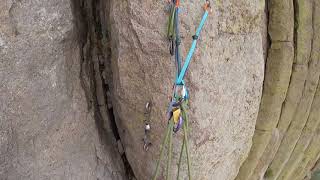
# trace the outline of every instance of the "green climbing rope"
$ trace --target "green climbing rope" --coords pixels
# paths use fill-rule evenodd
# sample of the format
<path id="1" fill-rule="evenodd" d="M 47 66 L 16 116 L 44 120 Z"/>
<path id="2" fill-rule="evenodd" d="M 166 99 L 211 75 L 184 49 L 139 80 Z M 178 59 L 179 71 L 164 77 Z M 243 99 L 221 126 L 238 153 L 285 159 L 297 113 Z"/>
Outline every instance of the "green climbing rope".
<path id="1" fill-rule="evenodd" d="M 172 144 L 173 128 L 173 120 L 170 120 L 169 125 L 170 129 L 169 130 L 169 139 L 168 146 L 169 144 L 168 155 L 167 165 L 166 174 L 166 180 L 168 180 L 170 176 L 170 171 L 172 156 Z"/>
<path id="2" fill-rule="evenodd" d="M 156 169 L 155 173 L 153 177 L 153 180 L 156 180 L 157 176 L 158 176 L 160 163 L 163 157 L 163 151 L 164 153 L 165 144 L 167 143 L 168 137 L 171 129 L 170 125 L 171 126 L 170 124 L 169 126 L 167 126 L 166 134 L 161 145 L 161 147 L 159 159 L 157 163 Z"/>
<path id="3" fill-rule="evenodd" d="M 184 136 L 181 148 L 178 164 L 177 180 L 179 180 L 180 174 L 181 163 L 182 161 L 183 152 L 186 148 L 187 160 L 188 168 L 188 172 L 189 180 L 191 180 L 191 161 L 189 155 L 188 147 L 187 143 L 188 137 L 187 139 L 188 131 L 188 119 L 186 111 L 187 111 L 186 108 L 187 105 L 182 104 L 182 116 L 183 116 L 185 120 L 183 126 L 184 132 Z"/>
<path id="4" fill-rule="evenodd" d="M 183 123 L 184 137 L 184 142 L 186 149 L 185 147 L 186 151 L 187 160 L 188 174 L 189 180 L 191 180 L 191 162 L 189 153 L 188 142 L 188 117 L 186 113 L 186 109 L 185 104 L 182 104 L 182 115 L 185 120 L 185 123 Z"/>

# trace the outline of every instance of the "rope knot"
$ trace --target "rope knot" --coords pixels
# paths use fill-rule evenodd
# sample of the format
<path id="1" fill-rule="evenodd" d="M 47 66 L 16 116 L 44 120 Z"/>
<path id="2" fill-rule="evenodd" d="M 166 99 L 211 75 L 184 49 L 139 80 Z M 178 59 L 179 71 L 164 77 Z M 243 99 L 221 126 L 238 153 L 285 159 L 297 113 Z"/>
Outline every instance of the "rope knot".
<path id="1" fill-rule="evenodd" d="M 198 36 L 197 35 L 193 35 L 192 38 L 194 40 L 198 40 Z"/>

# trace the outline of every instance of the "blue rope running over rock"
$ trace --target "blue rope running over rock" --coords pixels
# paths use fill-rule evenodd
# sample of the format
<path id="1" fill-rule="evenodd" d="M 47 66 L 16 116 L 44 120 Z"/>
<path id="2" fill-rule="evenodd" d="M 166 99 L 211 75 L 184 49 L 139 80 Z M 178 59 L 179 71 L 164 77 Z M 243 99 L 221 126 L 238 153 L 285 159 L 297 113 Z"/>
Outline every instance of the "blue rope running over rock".
<path id="1" fill-rule="evenodd" d="M 204 6 L 205 11 L 200 23 L 193 38 L 192 44 L 187 56 L 184 62 L 185 62 L 181 70 L 180 45 L 181 41 L 179 33 L 179 12 L 180 0 L 170 0 L 170 14 L 168 26 L 168 34 L 167 34 L 170 44 L 170 54 L 174 55 L 175 59 L 176 69 L 176 78 L 174 82 L 173 90 L 173 94 L 167 110 L 167 117 L 168 123 L 165 136 L 161 145 L 160 149 L 160 153 L 155 172 L 152 179 L 156 180 L 158 175 L 161 161 L 164 153 L 164 149 L 167 144 L 168 148 L 168 154 L 166 171 L 166 175 L 165 179 L 168 180 L 170 176 L 171 163 L 172 157 L 173 146 L 172 142 L 173 132 L 177 133 L 181 127 L 184 133 L 182 145 L 179 158 L 178 165 L 177 180 L 179 179 L 180 174 L 180 170 L 183 152 L 186 152 L 188 172 L 188 176 L 189 180 L 191 180 L 191 163 L 188 146 L 188 118 L 187 113 L 189 96 L 188 91 L 185 85 L 184 80 L 185 75 L 187 71 L 196 47 L 197 41 L 206 20 L 208 16 L 210 8 L 210 4 L 208 0 L 206 2 Z"/>

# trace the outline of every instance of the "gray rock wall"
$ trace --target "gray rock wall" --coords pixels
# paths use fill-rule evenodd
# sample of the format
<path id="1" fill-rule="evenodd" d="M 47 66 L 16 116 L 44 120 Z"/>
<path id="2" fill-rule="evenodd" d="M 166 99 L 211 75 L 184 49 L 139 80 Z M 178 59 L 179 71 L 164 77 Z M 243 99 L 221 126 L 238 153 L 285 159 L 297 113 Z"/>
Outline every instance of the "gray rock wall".
<path id="1" fill-rule="evenodd" d="M 230 0 L 213 2 L 213 12 L 209 17 L 202 32 L 197 49 L 186 77 L 186 82 L 190 89 L 191 103 L 189 113 L 191 121 L 190 144 L 193 174 L 193 179 L 234 179 L 241 164 L 245 159 L 250 148 L 261 95 L 264 66 L 262 33 L 260 28 L 264 7 L 264 1 Z M 117 123 L 126 154 L 138 180 L 150 179 L 155 169 L 156 162 L 158 158 L 160 145 L 166 125 L 165 114 L 175 73 L 174 68 L 174 61 L 170 56 L 168 50 L 168 43 L 165 35 L 168 16 L 165 11 L 166 1 L 120 1 L 114 0 L 111 4 L 112 63 L 113 79 L 114 86 L 113 90 L 114 106 L 117 113 Z M 191 1 L 183 1 L 181 14 L 182 53 L 185 57 L 194 33 L 203 13 L 202 4 Z M 142 150 L 142 139 L 144 131 L 144 106 L 150 99 L 154 104 L 151 116 L 151 138 L 153 145 L 147 153 Z M 174 136 L 174 161 L 178 156 L 182 138 L 180 132 Z M 175 165 L 172 169 L 172 176 L 176 173 Z M 160 179 L 164 177 L 160 174 Z"/>
<path id="2" fill-rule="evenodd" d="M 14 180 L 21 179 L 122 179 L 124 169 L 119 155 L 113 148 L 112 139 L 113 135 L 108 138 L 99 135 L 96 123 L 94 109 L 91 102 L 87 103 L 80 79 L 81 46 L 78 40 L 78 30 L 75 26 L 70 1 L 64 0 L 36 1 L 22 1 L 0 0 L 0 7 L 0 140 L 0 179 Z"/>
<path id="3" fill-rule="evenodd" d="M 166 125 L 165 114 L 175 74 L 174 59 L 169 55 L 166 29 L 168 17 L 165 1 L 111 0 L 52 0 L 48 1 L 0 0 L 0 179 L 135 179 L 150 179 L 154 171 Z M 193 179 L 250 180 L 264 179 L 293 180 L 310 179 L 319 168 L 320 138 L 319 34 L 319 0 L 218 0 L 212 3 L 213 11 L 209 16 L 199 40 L 186 80 L 191 96 L 189 113 L 190 119 L 190 147 Z M 186 0 L 181 2 L 182 10 L 180 14 L 183 58 L 187 53 L 194 33 L 203 13 L 202 3 Z M 143 152 L 144 114 L 144 105 L 151 100 L 153 104 L 151 115 L 151 146 L 148 152 Z M 182 137 L 182 132 L 174 135 L 174 159 L 172 175 L 176 175 L 176 161 L 179 154 Z M 186 176 L 186 166 L 181 170 Z M 165 178 L 161 169 L 160 178 Z"/>

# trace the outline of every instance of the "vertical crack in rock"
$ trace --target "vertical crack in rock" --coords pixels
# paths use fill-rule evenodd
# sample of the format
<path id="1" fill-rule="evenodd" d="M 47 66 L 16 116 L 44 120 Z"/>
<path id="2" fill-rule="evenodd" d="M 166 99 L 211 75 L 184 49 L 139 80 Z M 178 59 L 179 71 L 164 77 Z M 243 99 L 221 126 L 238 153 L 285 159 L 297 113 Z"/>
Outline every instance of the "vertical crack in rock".
<path id="1" fill-rule="evenodd" d="M 266 34 L 265 53 L 264 51 L 265 55 L 265 70 L 266 68 L 266 63 L 268 56 L 268 51 L 271 46 L 271 38 L 269 32 L 268 34 L 269 29 L 268 25 L 269 23 L 270 9 L 269 5 L 270 7 L 270 0 L 265 0 L 265 11 L 264 9 L 265 17 L 265 22 Z"/>
<path id="2" fill-rule="evenodd" d="M 8 12 L 10 20 L 10 26 L 14 35 L 16 36 L 19 35 L 18 29 L 17 27 L 17 23 L 15 19 L 13 14 L 15 13 L 13 12 L 14 10 L 17 6 L 17 2 L 13 1 L 10 7 Z"/>
<path id="3" fill-rule="evenodd" d="M 317 96 L 320 95 L 315 91 L 318 91 L 317 88 L 319 80 L 319 59 L 318 61 L 319 53 L 319 40 L 318 36 L 319 32 L 317 31 L 315 18 L 315 5 L 312 1 L 312 10 L 311 21 L 312 25 L 311 27 L 312 31 L 311 48 L 308 65 L 308 73 L 304 88 L 303 95 L 298 108 L 295 116 L 300 117 L 291 122 L 289 129 L 294 129 L 294 131 L 291 130 L 290 138 L 292 136 L 292 142 L 294 146 L 294 150 L 285 166 L 280 175 L 280 179 L 287 179 L 290 177 L 294 170 L 300 162 L 303 156 L 304 152 L 310 141 L 310 138 L 314 132 L 316 127 L 318 126 L 317 123 L 316 113 L 318 104 Z M 287 134 L 290 133 L 288 130 Z"/>
<path id="4" fill-rule="evenodd" d="M 93 109 L 96 126 L 101 140 L 108 143 L 112 143 L 113 147 L 118 147 L 118 152 L 114 152 L 120 154 L 125 169 L 126 179 L 135 179 L 135 177 L 122 146 L 117 126 L 115 122 L 115 118 L 110 90 L 112 86 L 111 51 L 109 40 L 110 40 L 109 30 L 108 29 L 107 24 L 109 13 L 109 9 L 108 2 L 97 0 L 92 0 L 88 1 L 82 0 L 71 0 L 74 7 L 73 9 L 75 18 L 75 25 L 78 31 L 78 39 L 82 49 L 80 52 L 81 58 L 81 65 L 80 74 L 81 84 L 85 92 L 85 94 L 88 104 L 88 108 Z M 97 154 L 97 162 L 100 158 Z"/>
<path id="5" fill-rule="evenodd" d="M 306 179 L 307 179 L 306 177 L 309 177 L 307 178 L 311 177 L 311 180 L 319 180 L 320 176 L 320 155 L 318 155 L 318 157 L 316 158 L 318 158 L 316 163 L 312 166 L 311 170 L 307 172 L 307 174 L 305 178 Z"/>
<path id="6" fill-rule="evenodd" d="M 269 179 L 282 179 L 287 176 L 283 173 L 288 166 L 292 166 L 292 162 L 289 160 L 291 155 L 293 155 L 294 149 L 298 141 L 309 114 L 316 88 L 319 76 L 315 68 L 316 59 L 310 59 L 312 52 L 312 42 L 313 36 L 312 27 L 313 5 L 312 0 L 308 0 L 306 1 L 298 1 L 298 7 L 301 12 L 298 16 L 298 20 L 299 26 L 297 30 L 297 51 L 293 67 L 292 76 L 286 99 L 285 109 L 282 114 L 277 128 L 280 130 L 281 139 L 282 139 L 280 147 L 278 149 L 274 159 L 268 168 L 274 173 Z M 312 67 L 308 67 L 308 63 L 312 63 Z"/>
<path id="7" fill-rule="evenodd" d="M 268 49 L 264 86 L 262 98 L 250 155 L 242 166 L 238 175 L 238 179 L 247 179 L 251 180 L 262 179 L 273 180 L 280 179 L 287 180 L 291 179 L 298 180 L 303 179 L 312 168 L 318 159 L 320 149 L 317 140 L 319 137 L 319 115 L 318 111 L 319 101 L 319 50 L 318 13 L 318 1 L 314 0 L 270 0 L 268 31 L 271 44 Z"/>
<path id="8" fill-rule="evenodd" d="M 286 97 L 292 71 L 292 65 L 294 57 L 293 38 L 294 17 L 293 8 L 293 4 L 292 0 L 271 0 L 267 2 L 268 6 L 268 33 L 270 40 L 265 68 L 265 75 L 262 99 L 261 100 L 260 107 L 256 124 L 256 128 L 253 139 L 253 143 L 248 157 L 241 167 L 237 179 L 240 180 L 246 180 L 250 179 L 255 180 L 265 174 L 269 175 L 272 173 L 265 173 L 266 170 L 270 162 L 271 162 L 279 144 L 279 133 L 276 127 L 280 118 Z"/>

